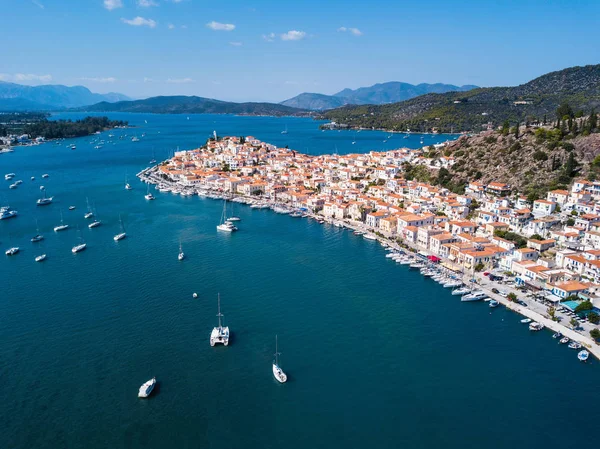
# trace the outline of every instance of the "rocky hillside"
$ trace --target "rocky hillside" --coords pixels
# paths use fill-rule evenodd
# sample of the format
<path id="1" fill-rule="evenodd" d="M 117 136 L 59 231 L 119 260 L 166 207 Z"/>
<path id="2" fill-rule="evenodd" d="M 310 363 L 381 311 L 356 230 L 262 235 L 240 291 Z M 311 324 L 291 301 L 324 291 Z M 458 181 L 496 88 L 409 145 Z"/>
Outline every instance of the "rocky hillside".
<path id="1" fill-rule="evenodd" d="M 533 198 L 544 196 L 548 190 L 567 187 L 576 176 L 591 179 L 600 178 L 600 133 L 582 133 L 560 137 L 560 130 L 547 127 L 534 129 L 523 126 L 519 130 L 519 136 L 515 137 L 514 127 L 509 133 L 498 131 L 491 131 L 472 136 L 463 136 L 450 144 L 442 151 L 444 155 L 454 157 L 456 163 L 447 171 L 441 170 L 437 175 L 439 183 L 455 190 L 460 190 L 465 183 L 472 180 L 480 180 L 486 183 L 494 181 L 508 183 L 513 189 Z"/>
<path id="2" fill-rule="evenodd" d="M 562 103 L 567 102 L 576 110 L 583 110 L 586 114 L 594 107 L 600 106 L 600 65 L 570 68 L 544 75 L 520 86 L 510 87 L 479 88 L 464 92 L 455 92 L 423 95 L 403 102 L 378 106 L 346 106 L 326 112 L 324 118 L 347 124 L 353 127 L 371 127 L 398 130 L 428 131 L 434 128 L 444 132 L 453 131 L 473 131 L 478 132 L 489 122 L 496 126 L 508 120 L 512 123 L 541 120 L 546 114 L 549 120 L 555 119 L 555 110 Z"/>

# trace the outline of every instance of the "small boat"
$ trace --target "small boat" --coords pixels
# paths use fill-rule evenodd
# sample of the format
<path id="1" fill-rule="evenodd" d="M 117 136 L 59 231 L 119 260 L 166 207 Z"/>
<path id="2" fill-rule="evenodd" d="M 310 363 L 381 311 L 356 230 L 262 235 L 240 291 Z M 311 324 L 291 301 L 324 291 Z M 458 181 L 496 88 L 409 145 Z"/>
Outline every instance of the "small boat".
<path id="1" fill-rule="evenodd" d="M 121 216 L 119 216 L 121 231 L 120 233 L 115 235 L 113 238 L 114 242 L 119 241 L 125 238 L 126 238 L 126 234 L 122 221 Z"/>
<path id="2" fill-rule="evenodd" d="M 278 358 L 280 354 L 278 351 L 278 339 L 276 334 L 276 345 L 275 360 L 273 363 L 272 369 L 275 379 L 281 383 L 285 383 L 287 380 L 287 376 L 283 371 L 279 365 Z"/>
<path id="3" fill-rule="evenodd" d="M 154 376 L 153 378 L 144 383 L 139 389 L 138 393 L 138 397 L 141 398 L 147 398 L 152 392 L 156 384 L 156 379 Z"/>
<path id="4" fill-rule="evenodd" d="M 70 147 L 71 150 L 75 150 L 76 149 L 76 145 L 74 144 L 73 143 Z"/>
<path id="5" fill-rule="evenodd" d="M 454 290 L 453 290 L 451 294 L 454 296 L 461 296 L 465 294 L 469 293 L 470 290 L 468 288 L 464 287 Z"/>
<path id="6" fill-rule="evenodd" d="M 493 300 L 493 299 L 489 301 L 489 306 L 490 308 L 494 308 L 498 307 L 499 303 L 500 304 L 497 300 Z"/>
<path id="7" fill-rule="evenodd" d="M 42 185 L 40 188 L 40 189 L 44 191 L 44 195 L 43 198 L 38 199 L 36 203 L 38 207 L 39 206 L 43 206 L 51 204 L 53 200 L 53 197 L 47 197 L 45 192 L 45 188 L 44 190 Z"/>
<path id="8" fill-rule="evenodd" d="M 15 173 L 8 173 L 10 174 L 5 174 L 5 180 L 10 180 L 14 178 L 16 176 Z"/>
<path id="9" fill-rule="evenodd" d="M 42 178 L 49 178 L 49 175 L 48 174 L 44 174 L 43 173 Z"/>
<path id="10" fill-rule="evenodd" d="M 75 254 L 82 251 L 86 249 L 87 245 L 87 244 L 83 242 L 77 245 L 72 248 L 72 253 Z"/>
<path id="11" fill-rule="evenodd" d="M 69 226 L 68 224 L 64 224 L 62 213 L 62 210 L 61 213 L 61 224 L 55 227 L 54 226 L 54 231 L 57 232 L 65 230 L 69 228 Z"/>
<path id="12" fill-rule="evenodd" d="M 128 183 L 125 184 L 125 189 L 128 190 L 132 190 L 132 188 L 130 184 Z"/>
<path id="13" fill-rule="evenodd" d="M 35 176 L 32 176 L 31 179 L 31 181 L 34 181 L 36 179 Z"/>
<path id="14" fill-rule="evenodd" d="M 559 340 L 560 345 L 561 344 L 565 344 L 569 343 L 570 339 L 568 337 L 564 337 Z"/>
<path id="15" fill-rule="evenodd" d="M 192 298 L 197 298 L 198 296 L 198 295 L 195 291 L 192 296 L 194 297 Z"/>
<path id="16" fill-rule="evenodd" d="M 285 130 L 281 131 L 281 134 L 288 134 L 287 124 L 285 127 Z"/>
<path id="17" fill-rule="evenodd" d="M 12 247 L 5 251 L 5 254 L 8 256 L 16 255 L 18 252 L 19 254 L 20 248 L 18 247 Z"/>
<path id="18" fill-rule="evenodd" d="M 14 210 L 10 209 L 10 207 L 9 206 L 5 206 L 1 208 L 0 209 L 0 220 L 3 220 L 11 218 L 15 218 L 18 214 L 18 212 Z"/>
<path id="19" fill-rule="evenodd" d="M 35 261 L 37 262 L 41 262 L 45 260 L 46 260 L 47 256 L 46 254 L 41 254 L 43 255 L 40 255 L 36 257 L 35 256 Z"/>
<path id="20" fill-rule="evenodd" d="M 223 209 L 221 219 L 221 221 L 219 225 L 217 225 L 217 230 L 226 232 L 230 232 L 230 233 L 238 230 L 238 228 L 231 222 L 227 220 L 226 219 L 226 202 L 224 199 L 223 204 Z"/>
<path id="21" fill-rule="evenodd" d="M 215 347 L 215 344 L 223 344 L 224 346 L 228 346 L 229 340 L 229 327 L 222 327 L 221 319 L 223 316 L 220 311 L 220 293 L 218 296 L 218 327 L 213 328 L 210 337 L 210 345 Z"/>
<path id="22" fill-rule="evenodd" d="M 581 348 L 581 344 L 580 343 L 575 341 L 571 341 L 568 346 L 570 349 L 574 349 L 576 350 Z"/>
<path id="23" fill-rule="evenodd" d="M 562 333 L 558 332 L 555 332 L 552 336 L 552 338 L 557 339 L 559 339 L 563 337 Z"/>
<path id="24" fill-rule="evenodd" d="M 34 242 L 39 242 L 44 239 L 44 236 L 38 233 L 33 237 L 31 238 L 31 242 L 36 243 Z"/>
<path id="25" fill-rule="evenodd" d="M 540 331 L 546 327 L 542 324 L 534 321 L 529 324 L 529 330 L 535 332 Z"/>
<path id="26" fill-rule="evenodd" d="M 136 136 L 135 136 L 131 138 L 131 141 L 134 142 L 138 142 L 141 140 Z"/>
<path id="27" fill-rule="evenodd" d="M 589 353 L 587 350 L 583 350 L 578 353 L 578 359 L 583 362 L 587 361 L 587 360 L 589 357 Z"/>
<path id="28" fill-rule="evenodd" d="M 184 252 L 182 250 L 182 246 L 180 242 L 179 249 L 178 260 L 180 261 L 184 260 L 185 256 Z"/>
<path id="29" fill-rule="evenodd" d="M 376 240 L 377 238 L 378 237 L 374 234 L 370 234 L 364 234 L 363 237 L 364 239 L 371 240 Z"/>
<path id="30" fill-rule="evenodd" d="M 88 225 L 88 228 L 92 229 L 93 228 L 99 227 L 102 223 L 100 220 L 96 219 L 93 222 Z"/>
<path id="31" fill-rule="evenodd" d="M 526 319 L 522 319 L 519 321 L 523 324 L 528 324 L 532 322 L 533 321 L 529 318 L 524 318 Z"/>
<path id="32" fill-rule="evenodd" d="M 154 200 L 155 198 L 151 192 L 149 190 L 149 185 L 148 183 L 147 194 L 145 195 L 145 199 L 148 200 Z"/>

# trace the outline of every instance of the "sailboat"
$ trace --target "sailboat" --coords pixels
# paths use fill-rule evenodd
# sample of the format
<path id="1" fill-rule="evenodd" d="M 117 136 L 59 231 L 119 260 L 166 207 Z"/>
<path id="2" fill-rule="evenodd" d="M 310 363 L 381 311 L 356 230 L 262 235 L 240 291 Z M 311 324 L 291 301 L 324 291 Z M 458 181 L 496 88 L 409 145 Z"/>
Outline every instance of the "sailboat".
<path id="1" fill-rule="evenodd" d="M 155 158 L 155 153 L 153 148 L 153 152 L 152 159 L 148 162 L 151 164 L 155 164 L 157 162 Z"/>
<path id="2" fill-rule="evenodd" d="M 181 261 L 185 258 L 185 255 L 183 251 L 182 250 L 182 246 L 180 241 L 179 249 L 178 260 Z"/>
<path id="3" fill-rule="evenodd" d="M 36 222 L 36 228 L 37 234 L 33 237 L 31 238 L 31 242 L 38 242 L 44 239 L 43 235 L 40 234 L 37 219 Z"/>
<path id="4" fill-rule="evenodd" d="M 46 254 L 42 254 L 35 257 L 35 259 L 36 262 L 41 262 L 45 260 L 46 260 L 47 256 Z"/>
<path id="5" fill-rule="evenodd" d="M 355 136 L 352 142 L 353 145 L 356 144 L 356 134 L 355 132 Z"/>
<path id="6" fill-rule="evenodd" d="M 149 189 L 150 189 L 150 184 L 148 184 L 147 189 L 147 194 L 145 195 L 145 199 L 148 200 L 154 200 L 155 198 L 152 193 L 151 193 Z"/>
<path id="7" fill-rule="evenodd" d="M 99 227 L 102 223 L 97 217 L 97 212 L 95 209 L 94 214 L 94 221 L 91 222 L 88 226 L 88 228 L 92 229 L 93 228 Z"/>
<path id="8" fill-rule="evenodd" d="M 115 242 L 123 239 L 126 237 L 126 233 L 124 228 L 122 220 L 120 215 L 119 214 L 119 219 L 121 230 L 121 232 L 113 237 L 113 239 Z"/>
<path id="9" fill-rule="evenodd" d="M 47 198 L 45 189 L 40 189 L 44 191 L 43 198 L 38 199 L 36 203 L 38 207 L 39 206 L 42 206 L 51 204 L 53 200 L 53 197 L 48 197 Z"/>
<path id="10" fill-rule="evenodd" d="M 87 245 L 84 241 L 80 234 L 80 243 L 72 248 L 72 253 L 75 254 L 82 251 L 86 249 Z"/>
<path id="11" fill-rule="evenodd" d="M 210 345 L 215 347 L 215 344 L 223 344 L 224 346 L 228 346 L 229 340 L 229 327 L 222 327 L 221 319 L 223 316 L 220 311 L 220 294 L 218 294 L 218 327 L 213 328 L 210 337 Z"/>
<path id="12" fill-rule="evenodd" d="M 92 218 L 94 214 L 92 212 L 90 207 L 88 198 L 86 196 L 87 211 L 83 218 L 87 219 Z"/>
<path id="13" fill-rule="evenodd" d="M 217 230 L 223 231 L 226 232 L 233 232 L 237 230 L 237 227 L 233 225 L 233 223 L 227 220 L 226 217 L 226 202 L 224 199 L 223 206 L 223 210 L 220 223 L 221 224 L 217 225 Z"/>
<path id="14" fill-rule="evenodd" d="M 281 130 L 281 134 L 288 134 L 287 124 L 286 124 L 285 128 L 282 132 Z"/>
<path id="15" fill-rule="evenodd" d="M 234 204 L 232 202 L 232 208 L 231 206 L 232 212 L 232 216 L 227 219 L 228 222 L 232 222 L 241 221 L 241 218 L 237 217 L 238 216 L 233 215 L 234 208 Z"/>
<path id="16" fill-rule="evenodd" d="M 273 374 L 277 381 L 281 383 L 285 383 L 287 380 L 287 376 L 283 371 L 279 365 L 278 358 L 280 354 L 278 351 L 278 338 L 276 334 L 276 346 L 275 359 L 273 363 L 272 368 Z"/>
<path id="17" fill-rule="evenodd" d="M 55 227 L 54 226 L 54 231 L 57 232 L 65 230 L 69 228 L 69 226 L 68 224 L 64 224 L 62 211 L 62 209 L 60 213 L 61 215 L 61 224 Z"/>

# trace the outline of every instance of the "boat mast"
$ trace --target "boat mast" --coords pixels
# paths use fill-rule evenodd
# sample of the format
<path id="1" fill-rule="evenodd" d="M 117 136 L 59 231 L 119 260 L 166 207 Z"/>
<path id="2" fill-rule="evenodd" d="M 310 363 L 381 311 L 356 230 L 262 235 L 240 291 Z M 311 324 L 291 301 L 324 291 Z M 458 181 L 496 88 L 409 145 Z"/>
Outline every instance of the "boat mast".
<path id="1" fill-rule="evenodd" d="M 223 316 L 220 311 L 220 293 L 218 293 L 218 314 L 217 314 L 219 322 L 219 329 L 223 328 L 222 327 L 221 321 L 221 317 Z"/>
<path id="2" fill-rule="evenodd" d="M 278 351 L 278 337 L 276 333 L 276 346 L 275 359 L 275 363 L 278 367 L 278 356 L 280 353 Z"/>

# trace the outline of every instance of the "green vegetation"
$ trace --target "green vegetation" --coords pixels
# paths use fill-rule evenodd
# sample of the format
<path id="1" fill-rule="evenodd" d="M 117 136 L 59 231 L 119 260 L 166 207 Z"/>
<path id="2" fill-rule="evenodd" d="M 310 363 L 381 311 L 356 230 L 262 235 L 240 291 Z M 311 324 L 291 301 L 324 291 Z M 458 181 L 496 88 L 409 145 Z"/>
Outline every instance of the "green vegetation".
<path id="1" fill-rule="evenodd" d="M 30 135 L 31 138 L 41 136 L 47 139 L 81 137 L 93 134 L 98 131 L 100 131 L 118 126 L 126 126 L 128 122 L 122 121 L 112 121 L 105 117 L 87 117 L 83 119 L 74 121 L 68 120 L 61 120 L 51 121 L 44 119 L 37 122 L 24 125 L 23 132 Z"/>
<path id="2" fill-rule="evenodd" d="M 496 230 L 494 233 L 494 235 L 512 242 L 516 245 L 517 248 L 521 248 L 526 247 L 527 243 L 527 239 L 520 235 L 510 231 Z"/>
<path id="3" fill-rule="evenodd" d="M 593 309 L 593 304 L 588 300 L 586 300 L 582 302 L 575 308 L 575 312 L 577 313 L 585 311 L 588 311 Z"/>
<path id="4" fill-rule="evenodd" d="M 600 324 L 600 315 L 597 313 L 592 311 L 587 314 L 587 317 L 591 324 Z"/>
<path id="5" fill-rule="evenodd" d="M 598 329 L 593 329 L 590 331 L 590 335 L 596 342 L 597 344 L 600 340 L 600 330 Z"/>
<path id="6" fill-rule="evenodd" d="M 484 268 L 485 267 L 483 263 L 481 262 L 479 262 L 476 266 L 475 264 L 474 270 L 478 272 L 481 272 Z"/>
<path id="7" fill-rule="evenodd" d="M 517 301 L 517 297 L 515 293 L 512 292 L 507 295 L 507 299 L 512 302 L 516 302 Z"/>

